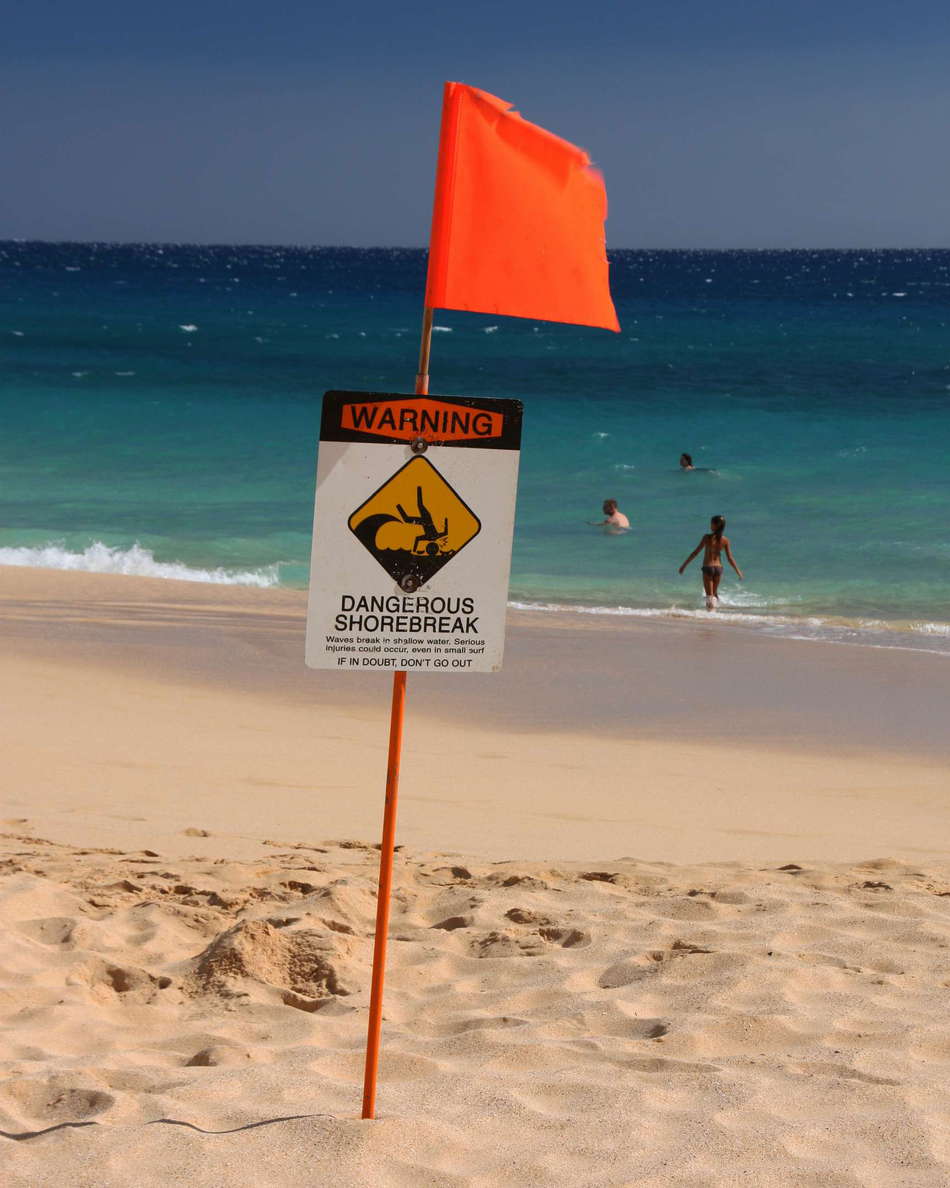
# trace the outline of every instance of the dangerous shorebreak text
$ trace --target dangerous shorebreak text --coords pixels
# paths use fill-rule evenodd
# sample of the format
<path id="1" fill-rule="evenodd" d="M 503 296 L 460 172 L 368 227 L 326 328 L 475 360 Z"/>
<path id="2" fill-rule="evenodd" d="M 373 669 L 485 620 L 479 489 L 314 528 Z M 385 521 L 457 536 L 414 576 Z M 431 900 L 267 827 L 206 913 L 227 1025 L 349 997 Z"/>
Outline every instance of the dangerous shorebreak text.
<path id="1" fill-rule="evenodd" d="M 334 628 L 337 632 L 396 633 L 478 636 L 479 616 L 474 615 L 475 603 L 472 597 L 412 596 L 372 596 L 343 594 L 341 598 L 340 611 L 335 617 Z"/>

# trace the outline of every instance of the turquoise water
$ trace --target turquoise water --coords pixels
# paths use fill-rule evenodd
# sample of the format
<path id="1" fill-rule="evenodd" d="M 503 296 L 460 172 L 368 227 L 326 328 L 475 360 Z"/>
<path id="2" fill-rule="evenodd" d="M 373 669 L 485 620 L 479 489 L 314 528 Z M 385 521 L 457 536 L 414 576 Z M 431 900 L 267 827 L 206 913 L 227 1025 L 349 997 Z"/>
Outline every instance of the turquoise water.
<path id="1" fill-rule="evenodd" d="M 432 392 L 518 397 L 525 402 L 525 428 L 511 592 L 516 603 L 637 614 L 702 614 L 698 562 L 681 578 L 676 569 L 720 512 L 747 580 L 741 587 L 727 570 L 720 613 L 768 630 L 950 649 L 950 472 L 950 251 L 920 252 L 612 252 L 612 282 L 623 329 L 620 335 L 574 327 L 439 311 L 433 345 Z M 421 251 L 7 244 L 0 244 L 0 347 L 3 351 L 0 561 L 265 584 L 306 584 L 320 398 L 326 388 L 411 391 L 425 263 Z M 607 496 L 616 497 L 634 525 L 625 537 L 606 537 L 588 526 Z M 676 461 L 684 449 L 708 472 L 680 473 Z"/>

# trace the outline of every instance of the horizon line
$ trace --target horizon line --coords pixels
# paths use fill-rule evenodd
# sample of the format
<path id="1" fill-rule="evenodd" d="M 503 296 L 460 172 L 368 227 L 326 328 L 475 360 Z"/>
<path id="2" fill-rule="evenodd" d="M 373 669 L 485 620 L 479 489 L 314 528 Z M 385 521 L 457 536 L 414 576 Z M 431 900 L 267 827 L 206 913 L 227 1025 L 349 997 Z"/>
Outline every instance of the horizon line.
<path id="1" fill-rule="evenodd" d="M 303 243 L 253 240 L 228 242 L 222 241 L 126 239 L 118 240 L 90 239 L 52 239 L 21 237 L 0 238 L 0 245 L 37 245 L 61 247 L 127 247 L 186 248 L 239 248 L 323 251 L 330 250 L 361 251 L 401 251 L 427 253 L 428 245 L 385 244 Z M 850 246 L 740 246 L 725 247 L 693 246 L 610 246 L 606 252 L 703 252 L 707 253 L 804 252 L 894 252 L 950 251 L 950 245 L 905 245 L 897 246 L 854 245 Z"/>

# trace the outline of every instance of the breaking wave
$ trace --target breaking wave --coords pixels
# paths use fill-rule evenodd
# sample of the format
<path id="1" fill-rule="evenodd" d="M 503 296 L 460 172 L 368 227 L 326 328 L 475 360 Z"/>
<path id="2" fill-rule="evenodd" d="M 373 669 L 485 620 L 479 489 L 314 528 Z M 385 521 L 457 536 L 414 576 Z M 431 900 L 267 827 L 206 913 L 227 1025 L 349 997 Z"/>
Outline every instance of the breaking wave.
<path id="1" fill-rule="evenodd" d="M 71 551 L 58 544 L 49 544 L 37 547 L 0 547 L 0 565 L 102 573 L 265 588 L 279 585 L 279 563 L 252 570 L 241 570 L 218 567 L 211 569 L 192 567 L 180 562 L 165 562 L 156 560 L 151 550 L 137 543 L 126 549 L 109 546 L 97 540 L 82 551 Z"/>

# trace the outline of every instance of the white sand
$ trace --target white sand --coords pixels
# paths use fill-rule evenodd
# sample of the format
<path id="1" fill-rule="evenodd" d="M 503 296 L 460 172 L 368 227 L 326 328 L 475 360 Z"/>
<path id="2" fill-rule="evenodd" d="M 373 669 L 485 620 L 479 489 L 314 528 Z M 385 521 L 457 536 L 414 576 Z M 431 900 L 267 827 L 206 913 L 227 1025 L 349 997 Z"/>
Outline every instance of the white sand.
<path id="1" fill-rule="evenodd" d="M 950 1180 L 950 1024 L 950 864 L 917 866 L 887 860 L 786 870 L 725 864 L 679 867 L 625 860 L 602 864 L 464 863 L 457 858 L 405 852 L 399 854 L 377 1122 L 358 1121 L 377 853 L 368 848 L 261 846 L 257 860 L 240 862 L 90 851 L 7 838 L 2 898 L 4 1080 L 0 1095 L 0 1128 L 6 1134 L 48 1133 L 0 1147 L 9 1188 L 73 1185 L 553 1185 L 944 1185 Z M 51 1131 L 68 1121 L 95 1125 Z"/>
<path id="2" fill-rule="evenodd" d="M 387 715 L 386 682 L 327 683 L 302 669 L 300 595 L 33 572 L 0 572 L 0 626 L 5 632 L 3 756 L 0 799 L 0 1180 L 13 1188 L 435 1186 L 922 1186 L 950 1184 L 950 848 L 945 659 L 753 640 L 731 632 L 516 627 L 504 680 L 411 687 L 377 1121 L 359 1120 Z M 722 723 L 673 678 L 705 652 L 705 660 L 733 661 Z M 630 655 L 652 678 L 652 689 L 630 686 Z"/>

